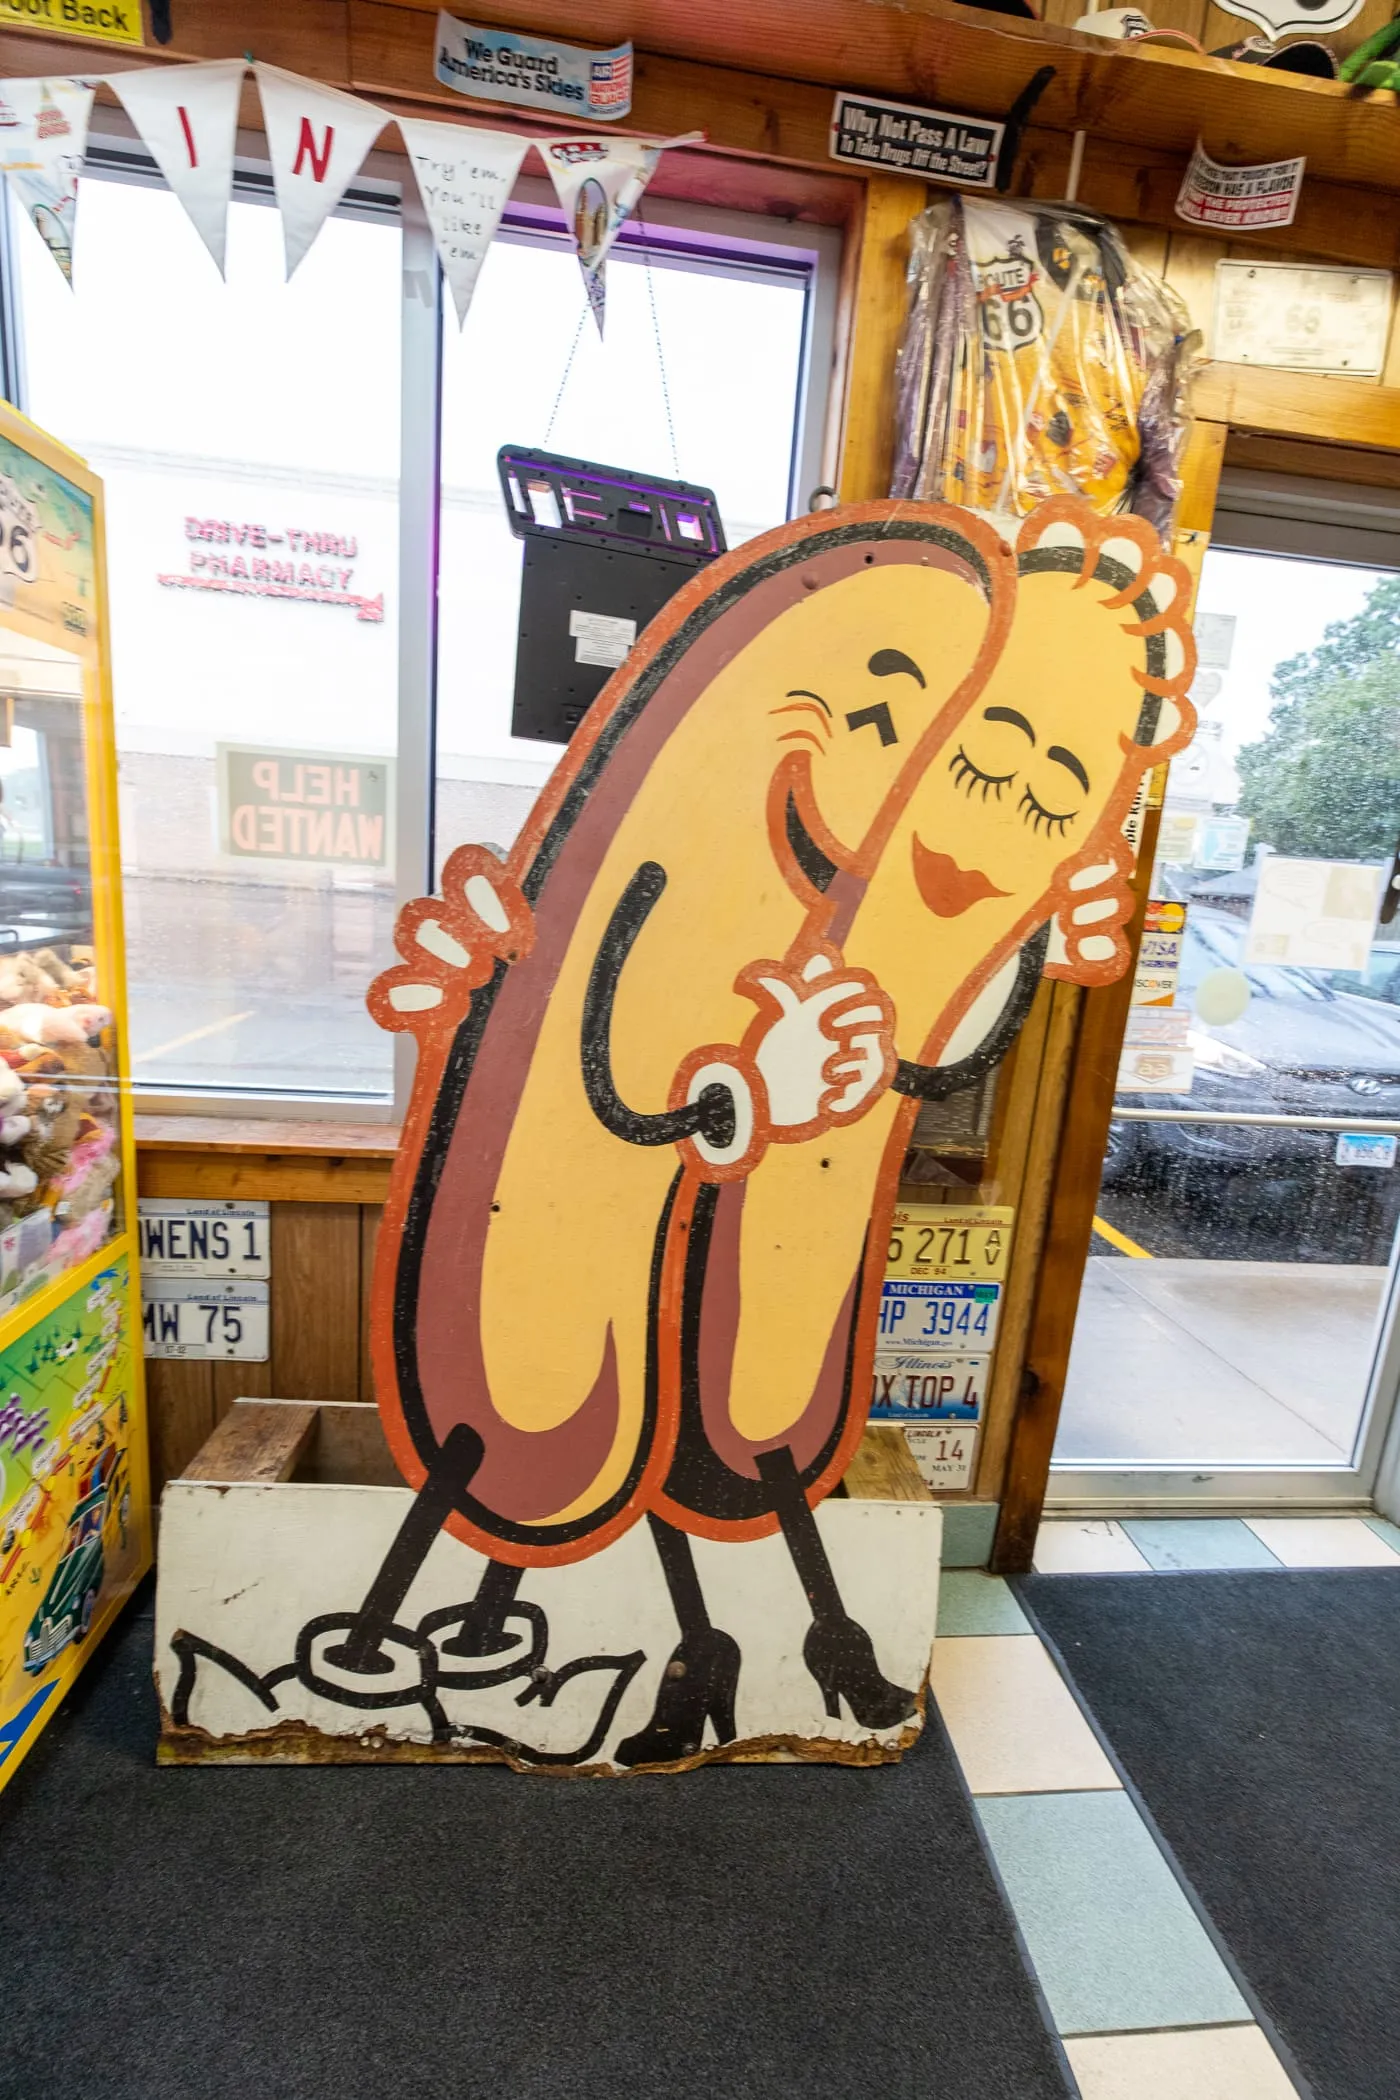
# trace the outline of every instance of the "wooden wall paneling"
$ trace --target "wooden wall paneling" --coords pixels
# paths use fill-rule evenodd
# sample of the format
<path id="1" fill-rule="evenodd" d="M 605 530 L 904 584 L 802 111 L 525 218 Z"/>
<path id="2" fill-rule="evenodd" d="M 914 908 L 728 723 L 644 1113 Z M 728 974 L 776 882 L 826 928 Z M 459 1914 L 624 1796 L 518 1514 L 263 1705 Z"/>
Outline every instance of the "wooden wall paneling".
<path id="1" fill-rule="evenodd" d="M 907 303 L 906 279 L 910 223 L 925 205 L 925 186 L 899 177 L 873 174 L 868 180 L 855 293 L 839 494 L 844 502 L 872 500 L 889 494 L 894 446 L 895 358 L 904 323 Z"/>
<path id="2" fill-rule="evenodd" d="M 271 1308 L 271 1392 L 279 1399 L 353 1400 L 359 1393 L 360 1310 L 360 1214 L 356 1204 L 276 1203 L 271 1214 L 272 1303 Z"/>
<path id="3" fill-rule="evenodd" d="M 199 0 L 177 0 L 173 10 L 173 37 L 170 45 L 124 46 L 9 27 L 0 35 L 0 63 L 20 77 L 42 74 L 71 75 L 78 69 L 89 75 L 182 60 L 226 58 L 251 52 L 252 58 L 337 85 L 349 86 L 349 8 L 345 0 L 253 0 Z M 80 54 L 90 54 L 90 63 L 83 67 Z"/>
<path id="4" fill-rule="evenodd" d="M 150 1446 L 152 1493 L 157 1497 L 166 1480 L 178 1476 L 206 1441 L 216 1423 L 210 1362 L 146 1359 L 145 1375 Z"/>
<path id="5" fill-rule="evenodd" d="M 1258 231 L 1252 245 L 1281 259 L 1297 254 L 1387 268 L 1400 266 L 1400 224 L 1385 195 L 1316 173 L 1310 165 L 1292 226 Z M 1175 205 L 1187 159 L 1186 148 L 1168 150 L 1130 143 L 1097 131 L 1087 136 L 1078 194 L 1080 202 L 1116 220 L 1156 226 L 1184 240 L 1196 238 L 1176 216 Z M 1056 142 L 1069 146 L 1066 135 L 1032 127 L 1027 134 L 1023 157 L 1035 171 L 1030 194 L 1049 197 L 1063 193 L 1067 157 L 1057 157 Z M 1237 155 L 1216 140 L 1217 149 L 1225 159 Z"/>
<path id="6" fill-rule="evenodd" d="M 274 1392 L 271 1358 L 263 1363 L 238 1360 L 211 1363 L 213 1405 L 216 1422 L 221 1421 L 235 1401 L 244 1398 L 254 1399 L 271 1397 Z M 275 1294 L 275 1282 L 270 1297 Z"/>
<path id="7" fill-rule="evenodd" d="M 1209 356 L 1212 350 L 1215 267 L 1226 251 L 1223 243 L 1182 233 L 1174 233 L 1170 238 L 1164 275 L 1167 283 L 1183 299 L 1194 325 L 1201 331 L 1203 351 Z"/>
<path id="8" fill-rule="evenodd" d="M 1171 236 L 1166 230 L 1132 223 L 1119 223 L 1118 229 L 1132 258 L 1142 269 L 1159 278 L 1165 278 Z"/>
<path id="9" fill-rule="evenodd" d="M 359 1217 L 359 1288 L 360 1322 L 358 1399 L 372 1404 L 376 1398 L 369 1344 L 369 1330 L 374 1262 L 378 1234 L 383 1212 L 383 1205 L 361 1206 Z"/>

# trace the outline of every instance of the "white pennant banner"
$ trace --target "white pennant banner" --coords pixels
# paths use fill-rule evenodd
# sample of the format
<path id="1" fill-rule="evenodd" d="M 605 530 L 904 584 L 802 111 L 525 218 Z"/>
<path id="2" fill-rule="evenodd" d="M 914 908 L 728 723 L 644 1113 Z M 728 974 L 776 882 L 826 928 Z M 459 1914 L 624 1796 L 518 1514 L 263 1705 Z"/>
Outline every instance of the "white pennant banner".
<path id="1" fill-rule="evenodd" d="M 704 142 L 704 133 L 689 133 L 650 145 L 638 141 L 605 139 L 595 136 L 546 140 L 539 145 L 575 242 L 589 303 L 601 337 L 605 323 L 605 261 L 616 237 L 640 199 L 666 148 Z"/>
<path id="2" fill-rule="evenodd" d="M 287 277 L 291 277 L 360 168 L 373 143 L 390 119 L 387 113 L 362 100 L 260 62 L 253 66 L 260 92 L 275 192 L 283 223 Z"/>
<path id="3" fill-rule="evenodd" d="M 95 89 L 89 82 L 65 78 L 0 80 L 0 168 L 71 286 L 73 239 L 78 187 Z"/>
<path id="4" fill-rule="evenodd" d="M 222 275 L 224 271 L 228 206 L 232 186 L 239 103 L 247 65 L 241 60 L 137 70 L 114 75 L 109 81 L 170 187 L 186 211 Z"/>
<path id="5" fill-rule="evenodd" d="M 531 141 L 523 136 L 418 120 L 396 120 L 413 167 L 446 282 L 450 288 L 460 327 L 465 320 L 485 253 L 494 235 Z"/>

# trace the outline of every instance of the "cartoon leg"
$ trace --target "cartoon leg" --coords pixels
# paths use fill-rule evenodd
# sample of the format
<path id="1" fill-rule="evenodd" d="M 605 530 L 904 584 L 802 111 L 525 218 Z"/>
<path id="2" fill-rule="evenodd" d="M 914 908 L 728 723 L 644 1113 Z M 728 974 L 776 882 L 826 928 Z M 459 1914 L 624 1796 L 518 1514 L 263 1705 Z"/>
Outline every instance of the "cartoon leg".
<path id="1" fill-rule="evenodd" d="M 517 1644 L 514 1636 L 505 1630 L 505 1621 L 515 1601 L 524 1570 L 497 1561 L 488 1561 L 474 1599 L 461 1615 L 461 1632 L 441 1645 L 444 1654 L 462 1658 L 481 1659 L 506 1652 Z"/>
<path id="2" fill-rule="evenodd" d="M 888 1681 L 879 1670 L 870 1636 L 845 1610 L 815 1517 L 807 1501 L 791 1451 L 786 1447 L 756 1454 L 757 1467 L 770 1492 L 786 1544 L 814 1615 L 804 1643 L 804 1660 L 822 1692 L 828 1716 L 838 1720 L 843 1697 L 859 1726 L 886 1729 L 912 1717 L 918 1705 L 914 1695 Z"/>
<path id="3" fill-rule="evenodd" d="M 367 1675 L 388 1673 L 396 1666 L 383 1651 L 382 1642 L 459 1494 L 474 1475 L 485 1452 L 480 1436 L 468 1424 L 457 1424 L 446 1436 L 392 1543 L 356 1617 L 350 1623 L 346 1640 L 327 1652 L 325 1659 L 341 1669 Z"/>
<path id="4" fill-rule="evenodd" d="M 682 1635 L 665 1668 L 651 1721 L 642 1729 L 621 1742 L 614 1753 L 617 1762 L 627 1766 L 669 1762 L 701 1751 L 707 1721 L 713 1725 L 718 1743 L 732 1742 L 736 1734 L 735 1698 L 741 1655 L 737 1642 L 710 1622 L 688 1538 L 652 1514 L 648 1519 Z"/>

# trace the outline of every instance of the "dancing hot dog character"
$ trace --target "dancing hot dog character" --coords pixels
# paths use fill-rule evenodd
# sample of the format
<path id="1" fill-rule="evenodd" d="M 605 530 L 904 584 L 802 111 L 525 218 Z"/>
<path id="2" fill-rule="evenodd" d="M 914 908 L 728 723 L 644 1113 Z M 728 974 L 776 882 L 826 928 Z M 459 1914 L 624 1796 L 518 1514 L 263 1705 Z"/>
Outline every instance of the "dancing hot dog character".
<path id="1" fill-rule="evenodd" d="M 864 1426 L 887 1228 L 917 1100 L 947 1093 L 1009 1043 L 1042 968 L 1092 983 L 1120 973 L 1129 903 L 1121 825 L 1142 772 L 1190 736 L 1187 577 L 1146 526 L 1058 498 L 1026 520 L 1015 552 L 971 513 L 891 503 L 806 519 L 729 555 L 678 595 L 602 694 L 505 864 L 472 847 L 448 861 L 443 896 L 407 907 L 396 938 L 403 961 L 371 990 L 374 1017 L 418 1036 L 420 1068 L 377 1255 L 374 1371 L 392 1451 L 428 1515 L 493 1562 L 449 1652 L 490 1656 L 521 1570 L 583 1558 L 647 1515 L 680 1625 L 650 1723 L 616 1749 L 620 1763 L 660 1763 L 734 1737 L 738 1643 L 709 1620 L 687 1535 L 740 1542 L 781 1530 L 813 1611 L 804 1654 L 828 1710 L 883 1729 L 914 1712 L 914 1696 L 882 1676 L 868 1633 L 846 1614 L 811 1511 L 839 1480 Z M 374 1608 L 388 1617 L 414 1572 L 403 1551 Z M 346 1652 L 375 1667 L 368 1636 Z"/>

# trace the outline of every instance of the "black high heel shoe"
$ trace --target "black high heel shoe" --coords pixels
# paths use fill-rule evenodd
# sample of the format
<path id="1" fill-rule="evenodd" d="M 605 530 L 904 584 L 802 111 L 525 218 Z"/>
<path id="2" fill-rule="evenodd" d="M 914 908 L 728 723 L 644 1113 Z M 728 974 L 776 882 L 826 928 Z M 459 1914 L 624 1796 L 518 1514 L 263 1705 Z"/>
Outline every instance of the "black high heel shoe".
<path id="1" fill-rule="evenodd" d="M 804 1642 L 804 1661 L 822 1692 L 828 1717 L 840 1719 L 840 1699 L 844 1697 L 858 1725 L 874 1729 L 887 1729 L 913 1717 L 918 1707 L 915 1695 L 885 1679 L 879 1669 L 870 1635 L 859 1623 L 848 1617 L 814 1619 Z"/>
<path id="2" fill-rule="evenodd" d="M 735 1697 L 742 1654 L 735 1639 L 720 1629 L 706 1627 L 686 1633 L 668 1661 L 658 1692 L 651 1722 L 618 1745 L 613 1755 L 617 1763 L 628 1766 L 668 1762 L 696 1754 L 702 1749 L 706 1722 L 712 1725 L 720 1745 L 732 1741 L 736 1736 Z"/>

